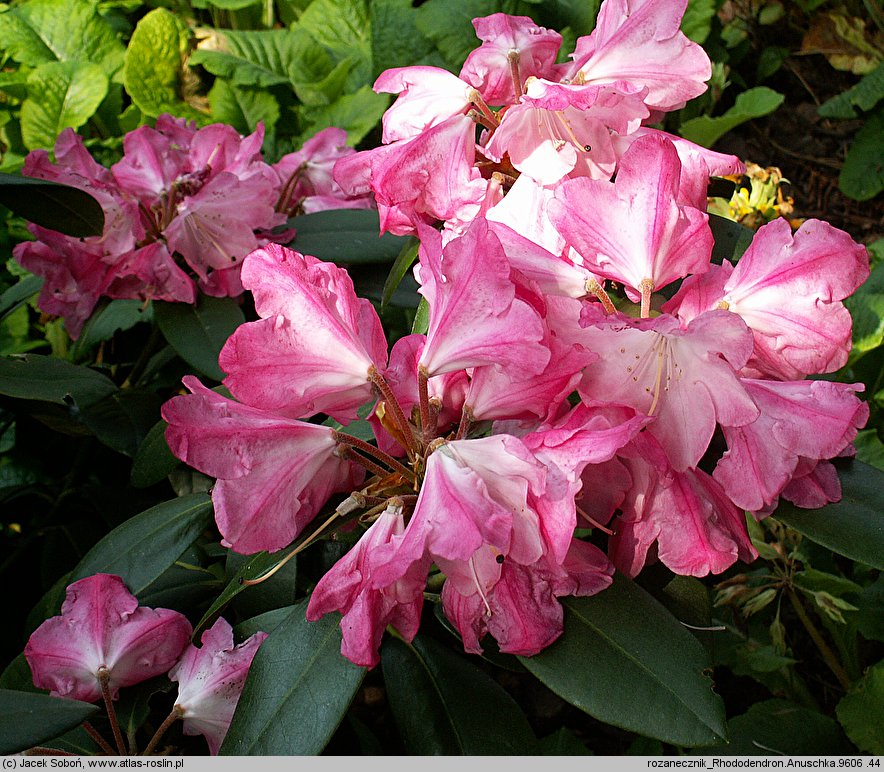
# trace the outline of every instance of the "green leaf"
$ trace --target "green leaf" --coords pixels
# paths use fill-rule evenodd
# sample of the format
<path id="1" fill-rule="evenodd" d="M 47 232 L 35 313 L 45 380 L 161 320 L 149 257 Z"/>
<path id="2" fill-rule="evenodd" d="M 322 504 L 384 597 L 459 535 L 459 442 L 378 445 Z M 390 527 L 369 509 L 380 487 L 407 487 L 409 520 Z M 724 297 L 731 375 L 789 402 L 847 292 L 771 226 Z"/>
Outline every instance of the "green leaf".
<path id="1" fill-rule="evenodd" d="M 412 334 L 426 334 L 428 329 L 430 308 L 427 300 L 422 296 L 419 303 L 412 326 Z"/>
<path id="2" fill-rule="evenodd" d="M 0 174 L 0 202 L 16 214 L 38 225 L 76 237 L 85 237 L 102 234 L 104 226 L 104 213 L 98 201 L 87 192 L 65 185 L 17 175 Z M 0 300 L 0 309 L 5 307 Z M 39 277 L 27 277 L 35 280 Z"/>
<path id="3" fill-rule="evenodd" d="M 536 753 L 536 738 L 524 714 L 503 688 L 464 656 L 456 654 L 432 638 L 418 635 L 410 645 L 391 636 L 384 640 L 381 651 L 384 681 L 390 706 L 408 753 L 414 755 L 529 755 Z"/>
<path id="4" fill-rule="evenodd" d="M 155 319 L 166 340 L 185 361 L 207 376 L 220 382 L 226 376 L 218 364 L 218 357 L 221 349 L 233 331 L 246 320 L 238 302 L 232 298 L 218 298 L 200 295 L 196 305 L 181 303 L 153 302 Z"/>
<path id="5" fill-rule="evenodd" d="M 181 76 L 184 66 L 184 59 L 189 47 L 189 32 L 187 26 L 171 12 L 163 8 L 156 8 L 145 15 L 137 24 L 126 51 L 123 75 L 125 87 L 134 104 L 147 116 L 154 118 L 163 113 L 169 113 L 205 124 L 211 120 L 210 116 L 200 113 L 183 101 Z"/>
<path id="6" fill-rule="evenodd" d="M 263 575 L 276 565 L 284 556 L 280 552 L 272 553 L 264 551 L 248 556 L 246 561 L 242 564 L 223 590 L 211 604 L 194 629 L 194 636 L 199 637 L 204 630 L 211 626 L 224 608 L 239 594 L 249 589 L 250 585 L 243 584 L 243 580 L 255 579 Z"/>
<path id="7" fill-rule="evenodd" d="M 29 149 L 52 148 L 60 132 L 67 127 L 77 129 L 92 117 L 107 94 L 109 82 L 101 67 L 97 64 L 78 62 L 47 62 L 36 67 L 28 76 L 28 97 L 23 103 L 21 109 L 21 129 L 24 142 Z"/>
<path id="8" fill-rule="evenodd" d="M 839 471 L 843 494 L 841 501 L 816 509 L 803 509 L 783 500 L 774 513 L 774 517 L 813 541 L 837 553 L 879 569 L 884 569 L 884 519 L 880 516 L 884 509 L 884 472 L 854 459 Z"/>
<path id="9" fill-rule="evenodd" d="M 884 343 L 884 262 L 880 262 L 874 266 L 868 279 L 849 297 L 845 298 L 844 303 L 850 312 L 853 319 L 853 346 L 850 356 L 850 362 L 856 361 L 864 354 Z"/>
<path id="10" fill-rule="evenodd" d="M 695 752 L 707 756 L 717 755 L 724 756 L 792 755 L 803 756 L 850 755 L 850 747 L 835 721 L 819 712 L 779 699 L 774 699 L 756 703 L 747 712 L 732 719 L 728 723 L 730 742 L 715 745 Z"/>
<path id="11" fill-rule="evenodd" d="M 709 214 L 709 225 L 713 233 L 714 243 L 711 259 L 714 263 L 721 264 L 725 261 L 736 263 L 752 242 L 755 231 L 741 224 L 718 215 Z"/>
<path id="12" fill-rule="evenodd" d="M 145 488 L 164 480 L 179 465 L 179 461 L 172 453 L 165 438 L 166 421 L 160 420 L 150 429 L 139 446 L 134 456 L 130 477 L 131 484 L 137 488 Z"/>
<path id="13" fill-rule="evenodd" d="M 13 754 L 27 749 L 61 734 L 78 725 L 98 712 L 100 708 L 91 704 L 75 700 L 58 698 L 43 694 L 0 689 L 0 754 Z"/>
<path id="14" fill-rule="evenodd" d="M 277 100 L 272 94 L 265 90 L 245 88 L 233 85 L 218 77 L 208 95 L 212 110 L 212 114 L 218 121 L 230 124 L 242 134 L 252 133 L 261 121 L 265 127 L 265 144 L 273 134 L 280 115 L 280 108 Z"/>
<path id="15" fill-rule="evenodd" d="M 881 154 L 881 138 L 884 134 L 884 105 L 865 117 L 864 126 L 858 131 L 851 145 L 839 176 L 839 187 L 845 195 L 858 201 L 870 200 L 884 190 L 884 161 Z"/>
<path id="16" fill-rule="evenodd" d="M 152 311 L 149 305 L 145 308 L 145 303 L 139 300 L 115 299 L 111 301 L 93 313 L 89 318 L 71 349 L 71 356 L 75 359 L 83 357 L 95 346 L 112 338 L 116 332 L 130 329 L 140 322 L 148 322 L 152 320 Z"/>
<path id="17" fill-rule="evenodd" d="M 818 108 L 819 116 L 835 119 L 851 119 L 859 117 L 857 110 L 867 112 L 873 109 L 884 96 L 884 62 L 874 70 L 866 75 L 853 87 L 836 95 L 825 102 Z"/>
<path id="18" fill-rule="evenodd" d="M 3 671 L 0 675 L 0 689 L 7 689 L 32 692 L 37 693 L 44 693 L 33 684 L 32 672 L 28 664 L 23 652 L 15 657 Z"/>
<path id="19" fill-rule="evenodd" d="M 706 147 L 712 147 L 717 140 L 729 131 L 749 120 L 770 114 L 782 104 L 785 96 L 764 86 L 747 89 L 738 95 L 734 104 L 724 115 L 716 117 L 702 116 L 685 121 L 679 130 L 682 137 Z"/>
<path id="20" fill-rule="evenodd" d="M 854 445 L 857 451 L 857 458 L 862 461 L 884 471 L 884 445 L 875 429 L 867 429 L 859 432 L 854 441 Z"/>
<path id="21" fill-rule="evenodd" d="M 443 67 L 444 63 L 435 50 L 434 44 L 420 32 L 416 24 L 417 12 L 409 0 L 372 0 L 369 7 L 371 30 L 371 46 L 374 77 L 388 69 L 419 64 Z"/>
<path id="22" fill-rule="evenodd" d="M 199 493 L 181 497 L 157 505 L 129 519 L 106 535 L 90 549 L 73 571 L 71 582 L 96 573 L 108 573 L 120 576 L 134 595 L 140 595 L 171 566 L 204 529 L 210 524 L 213 510 L 211 500 L 207 494 Z"/>
<path id="23" fill-rule="evenodd" d="M 379 236 L 379 223 L 377 209 L 342 209 L 322 211 L 289 219 L 289 226 L 296 228 L 296 236 L 289 246 L 304 254 L 309 254 L 323 260 L 342 264 L 378 263 L 393 262 L 407 242 L 407 238 L 386 233 Z"/>
<path id="24" fill-rule="evenodd" d="M 681 31 L 691 40 L 702 45 L 710 35 L 712 20 L 717 10 L 717 3 L 713 0 L 689 0 L 687 8 L 681 22 Z"/>
<path id="25" fill-rule="evenodd" d="M 376 93 L 367 85 L 352 93 L 341 96 L 328 106 L 318 106 L 302 112 L 301 116 L 306 125 L 301 140 L 305 141 L 322 129 L 334 126 L 339 127 L 347 131 L 349 145 L 355 146 L 378 124 L 391 101 L 390 95 Z"/>
<path id="26" fill-rule="evenodd" d="M 0 321 L 10 314 L 16 311 L 38 293 L 43 284 L 42 277 L 30 275 L 23 278 L 0 294 Z M 4 190 L 0 187 L 0 198 Z"/>
<path id="27" fill-rule="evenodd" d="M 404 243 L 391 268 L 384 286 L 381 301 L 382 309 L 388 305 L 394 293 L 399 286 L 402 280 L 417 258 L 418 254 L 419 241 L 415 237 L 410 237 Z"/>
<path id="28" fill-rule="evenodd" d="M 475 30 L 472 25 L 473 18 L 486 16 L 501 10 L 498 3 L 493 0 L 428 0 L 418 8 L 417 27 L 428 39 L 432 40 L 444 58 L 447 68 L 454 72 L 459 71 L 468 55 L 476 46 Z"/>
<path id="29" fill-rule="evenodd" d="M 288 617 L 294 607 L 289 606 L 274 609 L 242 621 L 234 627 L 234 635 L 237 640 L 243 640 L 260 631 L 270 633 L 282 622 Z"/>
<path id="30" fill-rule="evenodd" d="M 132 457 L 158 418 L 163 400 L 159 395 L 151 391 L 140 389 L 128 389 L 115 392 L 99 402 L 82 410 L 79 418 L 97 437 L 103 443 L 114 450 Z"/>
<path id="31" fill-rule="evenodd" d="M 0 47 L 6 55 L 23 64 L 37 66 L 45 62 L 89 62 L 99 65 L 106 77 L 111 77 L 122 67 L 125 48 L 110 25 L 99 13 L 95 3 L 84 0 L 30 0 L 16 5 L 0 15 Z"/>
<path id="32" fill-rule="evenodd" d="M 592 751 L 566 727 L 562 727 L 551 734 L 541 739 L 538 743 L 539 755 L 546 756 L 568 756 L 593 755 Z"/>
<path id="33" fill-rule="evenodd" d="M 313 0 L 300 17 L 296 28 L 309 34 L 311 38 L 329 52 L 336 65 L 347 62 L 346 91 L 350 92 L 373 81 L 372 58 L 369 21 L 366 0 Z"/>
<path id="34" fill-rule="evenodd" d="M 707 671 L 709 664 L 706 654 L 699 642 L 656 601 L 636 584 L 618 573 L 612 585 L 595 596 L 563 599 L 565 610 L 565 631 L 559 640 L 536 656 L 520 658 L 525 667 L 562 698 L 601 721 L 676 745 L 693 746 L 709 745 L 726 737 L 724 706 L 713 690 Z"/>
<path id="35" fill-rule="evenodd" d="M 881 732 L 881 728 L 884 724 L 884 660 L 869 668 L 863 677 L 837 705 L 836 712 L 838 719 L 851 741 L 862 751 L 877 755 L 884 755 L 884 737 Z"/>
<path id="36" fill-rule="evenodd" d="M 65 360 L 42 355 L 28 354 L 21 356 L 0 358 L 0 394 L 16 398 L 51 402 L 83 409 L 100 401 L 118 390 L 116 385 L 106 376 L 82 366 L 75 365 Z"/>
<path id="37" fill-rule="evenodd" d="M 254 31 L 214 30 L 211 36 L 200 44 L 190 57 L 190 64 L 199 64 L 214 75 L 229 79 L 231 84 L 259 88 L 290 83 L 290 64 L 296 50 L 296 35 L 287 29 Z"/>
<path id="38" fill-rule="evenodd" d="M 292 605 L 296 601 L 297 587 L 297 557 L 288 561 L 270 577 L 256 585 L 246 587 L 246 591 L 237 595 L 233 601 L 232 608 L 237 618 L 249 618 L 280 607 Z M 229 550 L 226 559 L 225 572 L 227 576 L 235 576 L 245 563 L 249 561 L 249 557 Z"/>
<path id="39" fill-rule="evenodd" d="M 365 669 L 355 666 L 340 654 L 341 638 L 338 614 L 330 614 L 315 622 L 306 622 L 306 600 L 293 608 L 289 616 L 272 631 L 255 656 L 229 730 L 220 750 L 221 755 L 318 755 L 324 748 L 343 718 L 365 675 Z"/>

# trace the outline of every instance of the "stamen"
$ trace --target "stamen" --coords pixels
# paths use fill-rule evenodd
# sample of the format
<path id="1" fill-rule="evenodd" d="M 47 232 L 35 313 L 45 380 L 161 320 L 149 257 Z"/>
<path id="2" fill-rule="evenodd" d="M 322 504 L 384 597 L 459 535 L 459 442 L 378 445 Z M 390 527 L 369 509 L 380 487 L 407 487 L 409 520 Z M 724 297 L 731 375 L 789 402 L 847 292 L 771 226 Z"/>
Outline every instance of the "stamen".
<path id="1" fill-rule="evenodd" d="M 649 318 L 650 314 L 650 308 L 651 298 L 654 288 L 654 281 L 650 278 L 644 278 L 639 283 L 638 288 L 641 294 L 641 318 Z"/>
<path id="2" fill-rule="evenodd" d="M 585 512 L 581 507 L 577 506 L 576 510 L 586 521 L 590 523 L 592 527 L 597 529 L 611 536 L 615 535 L 614 531 L 605 527 Z"/>
<path id="3" fill-rule="evenodd" d="M 492 616 L 492 612 L 490 605 L 479 580 L 477 572 L 475 568 L 473 555 L 471 556 L 468 562 L 475 583 L 479 594 L 484 604 L 488 617 Z"/>
<path id="4" fill-rule="evenodd" d="M 507 53 L 507 58 L 509 63 L 511 76 L 513 83 L 515 95 L 517 102 L 523 94 L 520 70 L 520 52 L 516 49 L 512 49 Z"/>
<path id="5" fill-rule="evenodd" d="M 616 308 L 604 288 L 594 277 L 586 281 L 586 290 L 596 296 L 601 302 L 607 314 L 616 313 Z"/>

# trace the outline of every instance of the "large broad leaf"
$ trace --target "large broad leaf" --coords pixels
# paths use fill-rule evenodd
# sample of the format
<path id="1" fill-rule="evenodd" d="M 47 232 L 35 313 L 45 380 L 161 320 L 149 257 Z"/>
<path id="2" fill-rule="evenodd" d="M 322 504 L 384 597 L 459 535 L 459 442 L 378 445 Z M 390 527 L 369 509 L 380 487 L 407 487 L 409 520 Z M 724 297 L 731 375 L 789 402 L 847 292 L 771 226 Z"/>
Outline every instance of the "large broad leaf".
<path id="1" fill-rule="evenodd" d="M 125 49 L 111 26 L 100 14 L 96 5 L 88 0 L 29 0 L 29 2 L 19 3 L 0 15 L 0 47 L 6 55 L 23 64 L 35 66 L 45 62 L 60 61 L 90 62 L 101 66 L 108 78 L 118 71 L 122 65 Z"/>
<path id="2" fill-rule="evenodd" d="M 153 318 L 151 306 L 140 300 L 128 299 L 116 299 L 99 306 L 88 319 L 81 332 L 71 349 L 71 354 L 74 359 L 82 357 L 88 353 L 93 347 L 112 338 L 116 332 L 130 329 L 140 322 L 149 322 Z"/>
<path id="3" fill-rule="evenodd" d="M 218 77 L 209 93 L 209 99 L 214 117 L 218 120 L 231 125 L 244 135 L 253 132 L 259 123 L 263 123 L 265 127 L 265 144 L 272 135 L 280 116 L 280 106 L 276 98 L 266 90 L 241 87 L 233 85 Z"/>
<path id="4" fill-rule="evenodd" d="M 36 693 L 0 689 L 0 754 L 13 754 L 27 749 L 59 735 L 76 726 L 99 711 L 96 705 L 75 700 L 58 698 Z"/>
<path id="5" fill-rule="evenodd" d="M 418 64 L 444 67 L 444 60 L 436 53 L 434 44 L 419 31 L 416 24 L 417 12 L 410 0 L 373 0 L 369 5 L 373 70 L 375 76 L 387 69 Z"/>
<path id="6" fill-rule="evenodd" d="M 126 50 L 124 72 L 124 85 L 133 102 L 147 116 L 156 117 L 165 112 L 207 124 L 212 118 L 197 111 L 183 100 L 182 72 L 184 67 L 184 58 L 188 49 L 189 30 L 186 25 L 171 12 L 163 8 L 157 8 L 145 15 L 138 23 Z"/>
<path id="7" fill-rule="evenodd" d="M 290 246 L 303 254 L 313 255 L 323 260 L 343 264 L 376 263 L 393 262 L 409 239 L 389 234 L 379 235 L 378 211 L 371 209 L 341 209 L 325 211 L 299 216 L 290 220 L 289 224 L 296 229 L 296 235 Z"/>
<path id="8" fill-rule="evenodd" d="M 201 295 L 196 305 L 180 303 L 154 302 L 154 313 L 156 321 L 167 341 L 184 360 L 204 374 L 219 381 L 226 377 L 218 364 L 218 356 L 224 344 L 236 328 L 246 320 L 237 301 L 231 298 L 217 298 Z"/>
<path id="9" fill-rule="evenodd" d="M 835 552 L 878 569 L 884 568 L 884 472 L 854 459 L 846 467 L 838 469 L 843 492 L 841 501 L 813 510 L 799 508 L 788 502 L 781 502 L 774 514 L 775 518 L 817 543 Z"/>
<path id="10" fill-rule="evenodd" d="M 130 478 L 132 485 L 138 488 L 148 487 L 165 479 L 181 463 L 172 453 L 165 438 L 165 430 L 168 424 L 161 419 L 150 429 L 139 446 L 134 456 Z"/>
<path id="11" fill-rule="evenodd" d="M 879 755 L 884 754 L 884 736 L 881 731 L 884 721 L 884 660 L 871 667 L 846 696 L 841 699 L 836 708 L 836 714 L 844 730 L 857 747 L 864 752 Z"/>
<path id="12" fill-rule="evenodd" d="M 94 404 L 117 391 L 117 386 L 107 377 L 85 367 L 78 366 L 64 360 L 41 355 L 29 354 L 23 356 L 0 359 L 0 394 L 21 399 L 44 401 L 65 405 L 73 405 L 81 409 Z"/>
<path id="13" fill-rule="evenodd" d="M 163 400 L 156 392 L 140 389 L 128 389 L 115 392 L 99 402 L 83 410 L 80 415 L 80 420 L 93 431 L 100 441 L 117 452 L 133 457 L 138 448 L 158 419 Z"/>
<path id="14" fill-rule="evenodd" d="M 91 118 L 98 109 L 108 92 L 109 82 L 101 67 L 96 64 L 80 62 L 47 62 L 34 69 L 28 77 L 28 97 L 21 106 L 21 128 L 23 141 L 28 149 L 52 148 L 60 132 L 66 128 L 78 128 Z"/>
<path id="15" fill-rule="evenodd" d="M 839 176 L 839 186 L 844 195 L 859 201 L 866 201 L 878 195 L 884 188 L 884 165 L 881 161 L 881 138 L 884 134 L 884 106 L 881 106 L 866 117 L 864 125 L 856 135 L 850 148 Z"/>
<path id="16" fill-rule="evenodd" d="M 351 91 L 371 81 L 373 77 L 369 19 L 366 0 L 313 0 L 300 17 L 297 28 L 306 33 L 330 53 L 336 65 L 347 61 L 346 91 Z"/>
<path id="17" fill-rule="evenodd" d="M 726 133 L 746 121 L 772 113 L 782 104 L 785 96 L 764 86 L 748 89 L 738 95 L 733 106 L 723 115 L 715 117 L 701 116 L 684 122 L 678 130 L 682 137 L 705 147 L 712 147 L 717 140 Z"/>
<path id="18" fill-rule="evenodd" d="M 858 117 L 857 109 L 864 112 L 872 110 L 879 101 L 884 98 L 884 63 L 881 63 L 875 70 L 865 76 L 854 86 L 846 91 L 840 93 L 823 103 L 818 109 L 819 114 L 824 117 L 839 119 L 850 119 Z"/>
<path id="19" fill-rule="evenodd" d="M 0 202 L 16 214 L 43 227 L 58 231 L 70 236 L 85 237 L 102 234 L 104 226 L 104 213 L 98 201 L 87 192 L 65 185 L 16 175 L 0 174 Z M 27 282 L 28 297 L 39 289 L 43 280 L 38 277 L 29 277 L 15 286 L 20 288 Z M 5 302 L 8 293 L 15 287 L 2 294 Z"/>
<path id="20" fill-rule="evenodd" d="M 338 614 L 331 614 L 314 623 L 305 621 L 305 601 L 292 608 L 290 615 L 275 627 L 256 654 L 229 730 L 220 751 L 221 755 L 318 755 L 324 748 L 343 718 L 365 675 L 365 670 L 352 664 L 340 654 L 341 637 Z"/>
<path id="21" fill-rule="evenodd" d="M 716 14 L 718 3 L 714 0 L 690 0 L 681 23 L 681 30 L 691 40 L 699 44 L 703 44 L 710 34 L 712 21 Z"/>
<path id="22" fill-rule="evenodd" d="M 131 518 L 105 536 L 90 549 L 73 571 L 70 581 L 74 581 L 96 573 L 108 573 L 120 576 L 133 594 L 138 595 L 143 592 L 170 567 L 205 528 L 209 525 L 212 514 L 212 505 L 208 494 L 200 493 L 184 496 L 155 506 Z"/>
<path id="23" fill-rule="evenodd" d="M 233 84 L 260 88 L 289 83 L 289 63 L 295 47 L 295 37 L 289 29 L 249 31 L 218 30 L 202 43 L 189 59 L 192 64 L 200 64 L 212 74 L 226 78 Z"/>
<path id="24" fill-rule="evenodd" d="M 472 18 L 485 16 L 501 10 L 500 3 L 493 0 L 428 0 L 418 8 L 417 27 L 426 37 L 433 41 L 445 60 L 447 68 L 455 72 L 459 71 L 469 53 L 476 47 L 475 30 L 472 25 Z"/>
<path id="25" fill-rule="evenodd" d="M 618 573 L 611 587 L 592 597 L 564 599 L 565 631 L 559 640 L 536 656 L 521 658 L 525 667 L 562 698 L 601 721 L 676 745 L 689 746 L 708 745 L 726 738 L 724 705 L 714 691 L 707 670 L 710 665 L 703 647 L 668 611 L 637 585 Z"/>
<path id="26" fill-rule="evenodd" d="M 381 653 L 384 680 L 391 709 L 408 752 L 414 755 L 529 755 L 537 752 L 536 738 L 524 714 L 505 690 L 483 671 L 463 656 L 458 655 L 431 638 L 419 635 L 411 645 L 391 636 L 384 640 Z"/>
<path id="27" fill-rule="evenodd" d="M 850 755 L 852 751 L 837 723 L 831 718 L 814 710 L 779 699 L 755 703 L 747 712 L 728 721 L 730 741 L 694 752 L 706 756 L 731 756 L 784 755 L 807 756 Z"/>
<path id="28" fill-rule="evenodd" d="M 347 131 L 347 143 L 354 147 L 377 125 L 392 100 L 390 95 L 375 93 L 368 84 L 352 93 L 341 96 L 325 107 L 311 107 L 300 112 L 299 116 L 305 123 L 301 141 L 305 141 L 318 131 L 328 127 L 340 127 Z M 300 92 L 299 97 L 303 100 L 303 96 Z"/>

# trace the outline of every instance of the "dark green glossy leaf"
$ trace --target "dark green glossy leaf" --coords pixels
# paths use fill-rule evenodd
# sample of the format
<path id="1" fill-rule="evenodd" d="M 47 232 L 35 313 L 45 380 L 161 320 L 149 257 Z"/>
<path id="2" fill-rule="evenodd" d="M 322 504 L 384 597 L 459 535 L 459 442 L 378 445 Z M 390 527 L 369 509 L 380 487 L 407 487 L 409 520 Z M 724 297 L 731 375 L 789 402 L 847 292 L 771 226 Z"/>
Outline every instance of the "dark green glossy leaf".
<path id="1" fill-rule="evenodd" d="M 726 737 L 724 706 L 713 690 L 707 671 L 710 665 L 703 647 L 678 621 L 647 593 L 624 576 L 617 574 L 611 587 L 594 596 L 564 599 L 565 631 L 560 639 L 536 656 L 521 658 L 525 667 L 562 698 L 600 720 L 631 731 L 678 745 L 699 746 L 711 744 Z"/>
<path id="2" fill-rule="evenodd" d="M 539 742 L 539 755 L 548 756 L 564 756 L 593 755 L 592 751 L 583 744 L 570 730 L 565 727 L 561 728 L 549 735 L 543 738 Z"/>
<path id="3" fill-rule="evenodd" d="M 116 332 L 130 329 L 140 322 L 148 322 L 152 320 L 152 308 L 140 300 L 117 299 L 113 300 L 94 312 L 84 326 L 80 334 L 71 349 L 71 355 L 75 360 L 84 356 L 96 345 L 113 337 Z"/>
<path id="4" fill-rule="evenodd" d="M 210 523 L 212 512 L 211 498 L 206 493 L 197 493 L 164 502 L 131 518 L 102 538 L 83 558 L 74 570 L 71 582 L 96 573 L 106 573 L 119 575 L 132 593 L 138 596 L 169 568 Z"/>
<path id="5" fill-rule="evenodd" d="M 870 754 L 880 755 L 884 754 L 884 737 L 881 732 L 881 728 L 884 724 L 884 660 L 869 668 L 865 674 L 841 700 L 835 709 L 838 719 L 848 736 L 859 749 Z"/>
<path id="6" fill-rule="evenodd" d="M 709 223 L 714 239 L 714 244 L 711 259 L 714 263 L 721 264 L 725 261 L 736 263 L 751 243 L 755 233 L 750 228 L 718 215 L 710 214 Z"/>
<path id="7" fill-rule="evenodd" d="M 342 720 L 365 675 L 365 670 L 352 664 L 340 654 L 341 639 L 339 614 L 330 614 L 315 622 L 307 622 L 305 616 L 307 600 L 292 608 L 290 615 L 273 630 L 257 652 L 227 735 L 219 753 L 223 755 L 316 755 L 321 752 Z"/>
<path id="8" fill-rule="evenodd" d="M 158 419 L 163 399 L 153 391 L 130 389 L 117 391 L 99 402 L 83 410 L 80 417 L 84 424 L 89 427 L 104 444 L 117 451 L 132 457 Z"/>
<path id="9" fill-rule="evenodd" d="M 28 354 L 0 359 L 0 394 L 21 399 L 45 401 L 69 406 L 73 405 L 81 409 L 96 403 L 118 390 L 116 385 L 107 377 L 93 370 L 73 364 L 65 360 L 42 355 Z"/>
<path id="10" fill-rule="evenodd" d="M 308 254 L 323 260 L 342 264 L 379 263 L 394 262 L 408 239 L 387 233 L 380 235 L 378 212 L 372 209 L 342 209 L 325 211 L 299 216 L 289 220 L 289 225 L 296 229 L 295 239 L 288 245 L 302 254 Z"/>
<path id="11" fill-rule="evenodd" d="M 385 307 L 390 301 L 394 293 L 399 286 L 409 269 L 417 258 L 418 252 L 419 241 L 412 237 L 407 240 L 400 252 L 391 268 L 384 286 L 381 299 L 381 308 Z"/>
<path id="12" fill-rule="evenodd" d="M 246 591 L 237 595 L 231 607 L 238 618 L 253 617 L 267 611 L 292 604 L 296 601 L 297 557 L 288 561 L 268 579 L 256 585 L 246 587 Z M 227 578 L 236 575 L 241 567 L 249 560 L 248 556 L 231 551 L 227 553 L 225 571 Z"/>
<path id="13" fill-rule="evenodd" d="M 86 237 L 102 234 L 104 226 L 104 213 L 98 201 L 88 193 L 77 188 L 57 183 L 9 174 L 0 174 L 0 202 L 16 214 L 33 223 L 75 237 Z"/>
<path id="14" fill-rule="evenodd" d="M 225 375 L 218 365 L 218 356 L 224 344 L 237 327 L 246 320 L 237 301 L 231 298 L 219 298 L 200 296 L 196 305 L 180 303 L 153 302 L 156 322 L 167 341 L 184 360 L 202 373 L 218 381 L 224 380 Z"/>
<path id="15" fill-rule="evenodd" d="M 25 658 L 24 653 L 20 653 L 13 659 L 0 675 L 0 689 L 6 689 L 22 691 L 41 692 L 33 685 L 32 672 Z"/>
<path id="16" fill-rule="evenodd" d="M 242 621 L 234 627 L 234 635 L 236 640 L 243 640 L 260 631 L 270 633 L 291 614 L 294 606 L 286 606 L 280 608 L 274 609 Z"/>
<path id="17" fill-rule="evenodd" d="M 881 515 L 884 510 L 884 472 L 854 459 L 846 466 L 838 469 L 842 487 L 842 500 L 814 510 L 799 508 L 788 502 L 781 502 L 774 514 L 775 518 L 817 543 L 837 553 L 879 569 L 884 569 L 884 519 Z"/>
<path id="18" fill-rule="evenodd" d="M 732 719 L 728 723 L 730 742 L 717 744 L 698 752 L 705 756 L 745 756 L 774 755 L 819 756 L 852 754 L 851 749 L 835 721 L 819 712 L 779 699 L 756 703 L 747 712 Z"/>
<path id="19" fill-rule="evenodd" d="M 25 750 L 44 741 L 57 736 L 76 726 L 98 712 L 99 708 L 94 705 L 76 700 L 62 699 L 41 694 L 0 689 L 0 754 L 10 754 Z"/>
<path id="20" fill-rule="evenodd" d="M 139 446 L 133 460 L 130 480 L 133 486 L 140 488 L 148 487 L 163 480 L 181 463 L 172 453 L 165 438 L 166 422 L 160 419 L 148 432 Z"/>
<path id="21" fill-rule="evenodd" d="M 503 688 L 463 655 L 458 655 L 430 637 L 418 635 L 411 645 L 391 636 L 384 640 L 381 653 L 384 680 L 391 709 L 408 752 L 414 755 L 523 755 L 536 753 L 536 739 L 524 714 Z"/>
<path id="22" fill-rule="evenodd" d="M 0 321 L 25 303 L 32 297 L 39 292 L 43 284 L 43 278 L 31 275 L 23 278 L 16 284 L 10 287 L 0 295 Z"/>

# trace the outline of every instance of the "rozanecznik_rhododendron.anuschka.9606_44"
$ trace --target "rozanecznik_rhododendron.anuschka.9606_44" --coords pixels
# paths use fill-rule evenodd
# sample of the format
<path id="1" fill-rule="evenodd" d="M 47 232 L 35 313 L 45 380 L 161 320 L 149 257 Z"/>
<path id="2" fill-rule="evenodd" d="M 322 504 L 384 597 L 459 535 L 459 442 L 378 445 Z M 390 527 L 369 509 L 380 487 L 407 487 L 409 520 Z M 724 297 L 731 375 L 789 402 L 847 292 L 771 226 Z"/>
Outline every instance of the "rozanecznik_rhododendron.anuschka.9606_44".
<path id="1" fill-rule="evenodd" d="M 162 409 L 174 455 L 216 479 L 212 495 L 223 544 L 241 553 L 284 550 L 298 537 L 354 523 L 362 538 L 317 582 L 306 610 L 308 620 L 341 611 L 344 655 L 359 665 L 373 667 L 388 624 L 408 641 L 417 634 L 428 578 L 444 579 L 440 603 L 468 652 L 480 653 L 489 634 L 502 652 L 531 656 L 555 641 L 564 628 L 560 597 L 605 592 L 616 569 L 632 577 L 657 560 L 677 574 L 702 577 L 756 557 L 744 513 L 763 519 L 784 499 L 806 508 L 838 500 L 841 488 L 830 459 L 852 453 L 852 441 L 869 416 L 858 385 L 816 379 L 845 365 L 852 325 L 842 302 L 869 274 L 867 250 L 824 222 L 810 219 L 794 232 L 784 219 L 764 225 L 739 263 L 712 264 L 713 236 L 705 209 L 708 178 L 742 172 L 742 163 L 651 127 L 704 90 L 712 70 L 706 54 L 679 31 L 685 1 L 604 0 L 593 34 L 579 39 L 566 63 L 559 62 L 560 35 L 523 17 L 495 14 L 472 22 L 482 43 L 468 57 L 459 75 L 425 65 L 381 73 L 374 90 L 398 95 L 383 119 L 383 145 L 339 158 L 333 176 L 344 196 L 375 198 L 383 230 L 420 240 L 414 275 L 429 313 L 426 327 L 389 345 L 372 303 L 357 296 L 346 270 L 271 242 L 242 259 L 240 281 L 254 298 L 259 320 L 240 325 L 220 353 L 229 398 L 187 377 L 188 394 L 175 397 Z M 368 404 L 374 441 L 351 437 L 346 428 Z M 317 517 L 334 496 L 333 514 L 323 522 Z"/>

